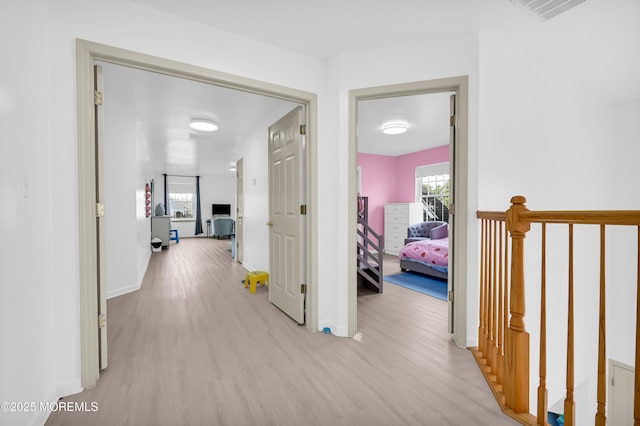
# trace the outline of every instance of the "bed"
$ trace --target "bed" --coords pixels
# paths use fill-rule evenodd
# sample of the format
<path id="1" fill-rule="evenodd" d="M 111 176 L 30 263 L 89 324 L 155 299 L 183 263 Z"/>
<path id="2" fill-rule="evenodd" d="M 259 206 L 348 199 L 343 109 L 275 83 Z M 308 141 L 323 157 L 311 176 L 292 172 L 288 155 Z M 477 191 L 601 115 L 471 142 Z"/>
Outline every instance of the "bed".
<path id="1" fill-rule="evenodd" d="M 401 269 L 416 272 L 443 279 L 447 279 L 448 275 L 448 237 L 438 239 L 424 239 L 407 243 L 400 251 L 399 255 L 400 265 Z"/>

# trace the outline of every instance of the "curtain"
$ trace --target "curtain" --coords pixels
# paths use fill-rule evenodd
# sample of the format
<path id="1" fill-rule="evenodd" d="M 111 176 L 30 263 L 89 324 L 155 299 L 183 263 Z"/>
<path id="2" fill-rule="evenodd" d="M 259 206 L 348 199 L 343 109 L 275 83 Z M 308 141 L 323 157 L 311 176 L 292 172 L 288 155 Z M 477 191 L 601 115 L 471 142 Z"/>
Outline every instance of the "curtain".
<path id="1" fill-rule="evenodd" d="M 169 215 L 170 217 L 169 195 L 168 186 L 168 178 L 167 174 L 163 174 L 164 178 L 164 199 L 165 215 Z"/>
<path id="2" fill-rule="evenodd" d="M 195 232 L 195 236 L 203 233 L 202 221 L 201 217 L 201 213 L 200 190 L 200 181 L 199 176 L 196 176 L 196 215 Z"/>

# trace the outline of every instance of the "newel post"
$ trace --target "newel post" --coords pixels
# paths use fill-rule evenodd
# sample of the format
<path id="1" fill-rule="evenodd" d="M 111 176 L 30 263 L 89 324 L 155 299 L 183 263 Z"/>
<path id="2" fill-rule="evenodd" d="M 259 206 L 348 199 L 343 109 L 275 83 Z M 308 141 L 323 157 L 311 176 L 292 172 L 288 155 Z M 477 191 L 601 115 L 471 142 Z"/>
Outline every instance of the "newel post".
<path id="1" fill-rule="evenodd" d="M 527 200 L 522 196 L 514 196 L 511 200 L 512 206 L 506 213 L 506 223 L 512 241 L 510 300 L 510 318 L 509 325 L 506 335 L 505 355 L 507 372 L 504 392 L 506 406 L 516 413 L 529 413 L 529 334 L 526 330 L 524 322 L 525 308 L 524 263 L 524 241 L 526 234 L 530 229 L 530 223 L 521 221 L 520 214 L 528 210 L 524 204 Z"/>

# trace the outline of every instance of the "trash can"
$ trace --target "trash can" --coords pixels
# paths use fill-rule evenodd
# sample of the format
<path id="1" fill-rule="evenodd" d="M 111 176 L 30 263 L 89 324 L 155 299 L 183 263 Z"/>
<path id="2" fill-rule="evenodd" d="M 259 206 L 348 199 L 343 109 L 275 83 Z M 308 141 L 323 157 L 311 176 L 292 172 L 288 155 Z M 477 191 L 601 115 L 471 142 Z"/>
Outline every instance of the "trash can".
<path id="1" fill-rule="evenodd" d="M 156 237 L 151 240 L 152 250 L 152 252 L 161 252 L 162 248 L 162 240 Z"/>

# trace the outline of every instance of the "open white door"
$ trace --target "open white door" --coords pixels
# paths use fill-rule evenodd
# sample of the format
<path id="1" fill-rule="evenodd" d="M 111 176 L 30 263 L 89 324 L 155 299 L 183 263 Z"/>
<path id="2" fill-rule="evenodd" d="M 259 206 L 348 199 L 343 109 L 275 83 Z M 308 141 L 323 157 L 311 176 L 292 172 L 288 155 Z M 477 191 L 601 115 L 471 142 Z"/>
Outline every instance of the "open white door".
<path id="1" fill-rule="evenodd" d="M 456 222 L 455 208 L 456 192 L 455 170 L 456 154 L 456 94 L 450 95 L 450 141 L 449 146 L 450 150 L 449 161 L 450 191 L 449 195 L 450 199 L 449 214 L 449 253 L 455 253 L 454 247 Z M 448 272 L 447 276 L 448 284 L 448 333 L 454 333 L 454 278 L 454 269 L 455 256 L 449 256 Z"/>
<path id="2" fill-rule="evenodd" d="M 634 424 L 634 407 L 635 373 L 635 368 L 617 361 L 609 360 L 609 373 L 611 377 L 609 384 L 609 398 L 610 400 L 608 418 L 608 423 L 615 426 L 630 426 Z"/>
<path id="3" fill-rule="evenodd" d="M 304 156 L 302 128 L 302 107 L 297 107 L 274 124 L 269 129 L 269 220 L 267 224 L 270 228 L 269 239 L 270 245 L 269 300 L 298 323 L 303 324 L 305 320 L 304 309 L 306 286 L 304 279 L 304 255 L 303 257 L 306 207 L 304 203 L 304 173 L 303 166 Z"/>
<path id="4" fill-rule="evenodd" d="M 236 161 L 236 171 L 237 175 L 236 186 L 236 202 L 237 214 L 235 228 L 235 258 L 237 262 L 242 263 L 243 261 L 243 184 L 243 160 L 242 158 Z"/>
<path id="5" fill-rule="evenodd" d="M 107 308 L 106 288 L 107 284 L 106 277 L 106 266 L 105 255 L 106 251 L 105 242 L 104 204 L 104 185 L 103 180 L 104 172 L 103 149 L 103 124 L 104 126 L 102 99 L 103 88 L 102 69 L 100 65 L 94 65 L 95 87 L 95 122 L 96 178 L 96 220 L 97 242 L 97 261 L 98 309 L 98 320 L 96 324 L 98 326 L 99 364 L 100 369 L 106 368 L 108 364 L 107 359 L 107 324 L 106 320 Z"/>

